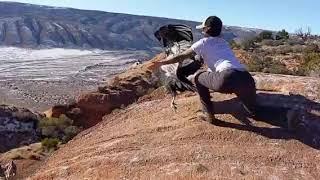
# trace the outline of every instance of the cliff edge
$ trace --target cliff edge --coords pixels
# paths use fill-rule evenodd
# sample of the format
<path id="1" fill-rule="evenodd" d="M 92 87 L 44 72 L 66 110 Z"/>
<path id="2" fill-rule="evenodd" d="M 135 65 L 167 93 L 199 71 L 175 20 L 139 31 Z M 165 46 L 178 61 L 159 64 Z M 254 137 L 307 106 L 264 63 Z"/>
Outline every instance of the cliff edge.
<path id="1" fill-rule="evenodd" d="M 118 76 L 105 87 L 101 87 L 95 92 L 83 95 L 73 106 L 80 109 L 82 119 L 78 123 L 91 127 L 78 135 L 71 141 L 52 155 L 41 169 L 29 179 L 175 179 L 217 179 L 224 178 L 237 179 L 241 178 L 250 179 L 262 178 L 267 179 L 316 179 L 320 177 L 319 169 L 320 129 L 319 82 L 317 78 L 300 77 L 268 74 L 253 73 L 259 90 L 258 103 L 271 106 L 264 113 L 254 119 L 245 116 L 237 99 L 233 95 L 213 94 L 218 120 L 212 125 L 197 118 L 196 113 L 199 109 L 198 97 L 192 93 L 185 93 L 178 96 L 178 112 L 174 113 L 169 106 L 171 99 L 162 88 L 154 89 L 156 82 L 147 68 L 150 61 Z M 288 116 L 299 119 L 294 130 L 286 129 Z M 152 60 L 153 61 L 161 59 L 161 55 Z M 47 112 L 54 114 L 54 108 Z"/>

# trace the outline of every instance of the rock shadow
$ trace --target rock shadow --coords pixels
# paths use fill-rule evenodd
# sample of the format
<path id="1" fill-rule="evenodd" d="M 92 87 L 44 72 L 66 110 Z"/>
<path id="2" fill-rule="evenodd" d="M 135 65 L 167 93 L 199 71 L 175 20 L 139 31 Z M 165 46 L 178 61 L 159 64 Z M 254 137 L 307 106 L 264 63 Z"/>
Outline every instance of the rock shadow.
<path id="1" fill-rule="evenodd" d="M 272 139 L 295 139 L 311 147 L 320 150 L 320 104 L 314 101 L 308 99 L 300 95 L 287 95 L 279 94 L 259 93 L 257 96 L 257 111 L 254 116 L 249 116 L 244 109 L 240 101 L 236 98 L 219 102 L 214 102 L 214 110 L 216 114 L 230 114 L 243 123 L 241 124 L 237 124 L 220 120 L 215 120 L 214 125 L 218 126 L 232 128 L 244 131 L 250 131 Z M 272 125 L 272 127 L 256 127 L 254 121 L 261 121 Z M 296 124 L 292 124 L 293 121 Z"/>

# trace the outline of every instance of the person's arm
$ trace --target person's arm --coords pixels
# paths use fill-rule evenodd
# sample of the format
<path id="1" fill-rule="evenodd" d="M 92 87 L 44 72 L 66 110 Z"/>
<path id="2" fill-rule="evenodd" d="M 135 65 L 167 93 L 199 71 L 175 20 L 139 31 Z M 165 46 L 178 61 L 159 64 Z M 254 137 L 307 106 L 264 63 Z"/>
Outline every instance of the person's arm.
<path id="1" fill-rule="evenodd" d="M 161 65 L 172 64 L 176 63 L 181 62 L 186 59 L 191 58 L 194 56 L 195 56 L 195 52 L 190 48 L 185 51 L 179 54 L 172 56 L 167 57 L 164 61 L 159 61 L 163 64 Z"/>
<path id="2" fill-rule="evenodd" d="M 176 63 L 181 62 L 186 59 L 191 58 L 196 55 L 195 54 L 195 53 L 192 48 L 190 48 L 185 51 L 179 54 L 174 56 L 170 56 L 165 59 L 166 60 L 154 62 L 150 67 L 149 69 L 155 70 L 156 69 L 163 65 L 172 64 Z"/>

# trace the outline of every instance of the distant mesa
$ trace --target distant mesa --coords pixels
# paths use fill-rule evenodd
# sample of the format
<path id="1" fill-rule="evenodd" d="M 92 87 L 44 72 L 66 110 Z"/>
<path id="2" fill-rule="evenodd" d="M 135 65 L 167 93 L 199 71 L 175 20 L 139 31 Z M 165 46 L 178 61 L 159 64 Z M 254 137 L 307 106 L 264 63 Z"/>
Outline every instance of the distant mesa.
<path id="1" fill-rule="evenodd" d="M 194 27 L 199 23 L 197 22 L 171 19 L 155 17 L 140 16 L 105 12 L 99 11 L 83 10 L 68 8 L 60 8 L 19 3 L 11 2 L 0 2 L 0 45 L 7 46 L 12 46 L 34 48 L 48 48 L 52 47 L 69 48 L 80 48 L 89 49 L 93 48 L 102 49 L 125 49 L 152 50 L 161 46 L 153 36 L 153 32 L 162 25 L 170 23 L 182 23 Z M 257 35 L 262 30 L 254 29 L 229 26 L 224 28 L 224 36 L 226 40 L 238 39 L 242 39 Z M 195 38 L 199 39 L 202 34 L 198 31 L 194 30 Z"/>

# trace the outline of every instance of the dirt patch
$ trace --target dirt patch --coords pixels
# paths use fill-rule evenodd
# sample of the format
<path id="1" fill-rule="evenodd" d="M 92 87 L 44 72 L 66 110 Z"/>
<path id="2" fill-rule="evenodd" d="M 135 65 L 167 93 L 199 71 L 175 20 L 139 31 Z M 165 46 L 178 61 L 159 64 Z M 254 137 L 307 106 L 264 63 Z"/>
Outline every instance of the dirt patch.
<path id="1" fill-rule="evenodd" d="M 23 147 L 11 150 L 7 152 L 0 155 L 0 161 L 1 165 L 3 165 L 11 161 L 13 161 L 17 168 L 16 172 L 16 176 L 14 176 L 14 179 L 25 179 L 30 176 L 34 174 L 44 163 L 45 159 L 49 155 L 42 152 L 42 150 L 41 143 L 36 143 L 28 146 Z"/>

